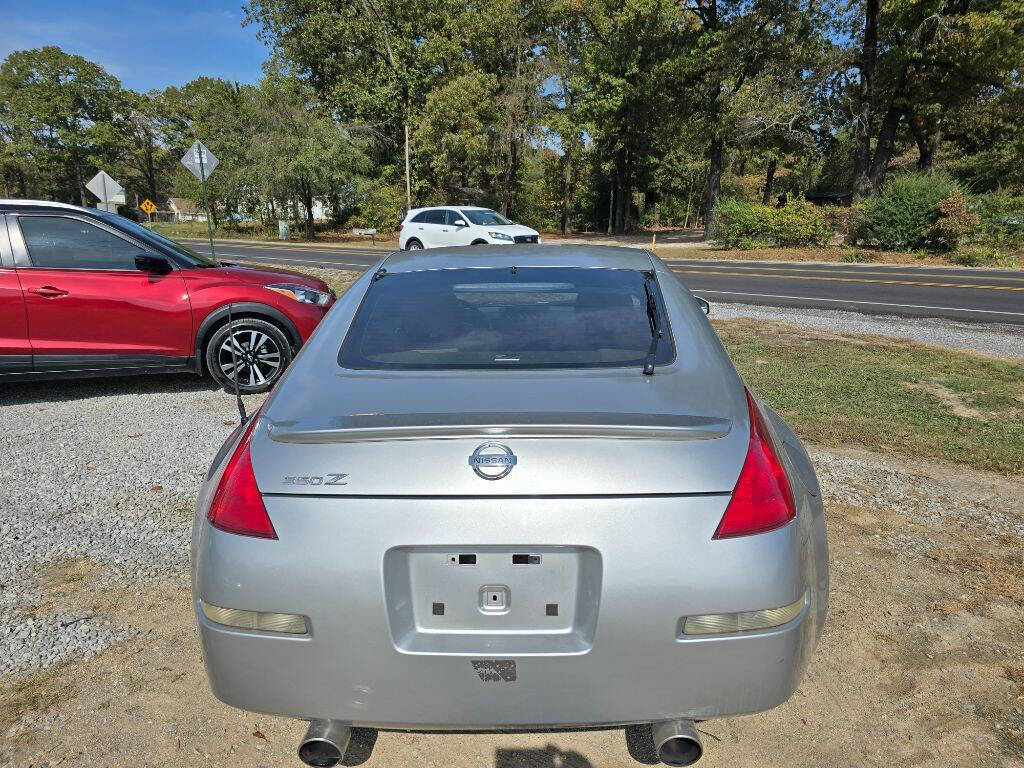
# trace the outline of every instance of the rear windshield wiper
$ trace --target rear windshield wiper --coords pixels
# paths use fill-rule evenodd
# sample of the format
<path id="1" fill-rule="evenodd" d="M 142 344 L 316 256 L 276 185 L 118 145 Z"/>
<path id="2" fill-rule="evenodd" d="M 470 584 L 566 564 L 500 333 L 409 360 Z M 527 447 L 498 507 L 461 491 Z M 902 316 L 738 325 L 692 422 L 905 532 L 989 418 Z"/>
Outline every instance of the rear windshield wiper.
<path id="1" fill-rule="evenodd" d="M 654 293 L 651 286 L 654 280 L 652 271 L 644 274 L 644 288 L 646 296 L 646 310 L 651 331 L 652 338 L 643 369 L 644 375 L 653 375 L 654 371 L 657 349 L 659 341 L 662 336 L 659 320 L 658 308 Z"/>

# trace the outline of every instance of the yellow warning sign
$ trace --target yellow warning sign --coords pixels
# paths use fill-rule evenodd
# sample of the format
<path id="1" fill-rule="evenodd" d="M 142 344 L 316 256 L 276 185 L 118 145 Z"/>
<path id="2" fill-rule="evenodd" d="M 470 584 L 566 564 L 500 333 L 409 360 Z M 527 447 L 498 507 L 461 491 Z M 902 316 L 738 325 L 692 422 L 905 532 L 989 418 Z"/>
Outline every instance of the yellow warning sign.
<path id="1" fill-rule="evenodd" d="M 156 207 L 149 199 L 145 199 L 140 205 L 140 209 L 146 213 L 147 215 L 151 215 L 156 209 Z"/>

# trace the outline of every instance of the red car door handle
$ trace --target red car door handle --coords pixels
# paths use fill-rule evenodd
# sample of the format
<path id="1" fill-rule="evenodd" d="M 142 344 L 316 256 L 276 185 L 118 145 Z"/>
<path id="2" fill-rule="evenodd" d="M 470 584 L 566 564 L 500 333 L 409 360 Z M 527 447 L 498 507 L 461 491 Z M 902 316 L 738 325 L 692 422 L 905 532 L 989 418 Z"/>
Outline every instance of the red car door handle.
<path id="1" fill-rule="evenodd" d="M 68 295 L 68 291 L 56 288 L 56 287 L 47 285 L 36 288 L 29 288 L 28 292 L 47 298 L 54 298 Z"/>

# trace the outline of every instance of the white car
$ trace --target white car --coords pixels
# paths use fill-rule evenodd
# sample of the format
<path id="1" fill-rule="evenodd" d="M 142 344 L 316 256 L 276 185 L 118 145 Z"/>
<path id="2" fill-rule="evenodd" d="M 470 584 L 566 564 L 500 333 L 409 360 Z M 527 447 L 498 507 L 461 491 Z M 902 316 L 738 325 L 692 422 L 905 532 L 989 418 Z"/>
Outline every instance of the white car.
<path id="1" fill-rule="evenodd" d="M 476 207 L 443 206 L 411 209 L 403 220 L 399 238 L 399 249 L 410 250 L 450 246 L 479 245 L 507 245 L 525 243 L 541 243 L 541 237 L 536 230 L 510 221 L 495 210 Z"/>

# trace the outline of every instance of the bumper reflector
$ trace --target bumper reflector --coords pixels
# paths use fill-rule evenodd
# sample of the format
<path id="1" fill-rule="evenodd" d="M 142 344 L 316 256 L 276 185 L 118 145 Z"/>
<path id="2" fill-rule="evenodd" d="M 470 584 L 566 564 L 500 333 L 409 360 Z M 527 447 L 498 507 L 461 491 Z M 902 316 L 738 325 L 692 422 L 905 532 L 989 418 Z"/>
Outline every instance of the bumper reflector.
<path id="1" fill-rule="evenodd" d="M 308 630 L 305 618 L 299 615 L 253 611 L 218 607 L 200 601 L 202 611 L 209 620 L 220 625 L 256 631 L 295 634 L 306 634 Z"/>
<path id="2" fill-rule="evenodd" d="M 796 618 L 801 612 L 806 601 L 806 594 L 791 604 L 778 608 L 732 613 L 699 615 L 686 617 L 683 623 L 683 635 L 725 634 L 762 630 L 783 625 Z"/>

